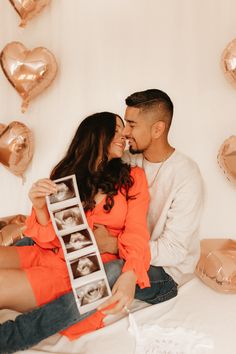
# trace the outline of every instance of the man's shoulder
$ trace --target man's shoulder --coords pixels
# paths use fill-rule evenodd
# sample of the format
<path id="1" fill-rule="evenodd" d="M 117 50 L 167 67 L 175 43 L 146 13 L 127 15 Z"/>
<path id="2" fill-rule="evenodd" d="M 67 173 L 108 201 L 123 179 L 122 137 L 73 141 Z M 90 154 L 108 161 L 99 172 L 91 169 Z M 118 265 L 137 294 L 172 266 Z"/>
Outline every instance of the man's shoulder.
<path id="1" fill-rule="evenodd" d="M 180 167 L 188 169 L 195 169 L 199 171 L 199 168 L 197 163 L 192 158 L 185 154 L 179 151 L 175 151 L 173 155 L 173 158 L 172 162 L 176 167 L 180 168 Z"/>
<path id="2" fill-rule="evenodd" d="M 198 165 L 197 162 L 187 155 L 179 151 L 175 151 L 172 161 L 170 165 L 171 170 L 170 173 L 178 179 L 183 181 L 187 181 L 188 180 L 194 182 L 198 181 L 202 181 L 202 178 L 200 170 Z"/>

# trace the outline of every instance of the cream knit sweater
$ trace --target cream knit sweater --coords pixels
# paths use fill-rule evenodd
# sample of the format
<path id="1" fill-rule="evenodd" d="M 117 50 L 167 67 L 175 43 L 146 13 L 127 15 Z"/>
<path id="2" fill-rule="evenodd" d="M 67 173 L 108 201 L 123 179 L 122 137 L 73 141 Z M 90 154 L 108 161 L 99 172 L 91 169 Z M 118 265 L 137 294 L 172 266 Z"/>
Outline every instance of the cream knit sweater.
<path id="1" fill-rule="evenodd" d="M 162 266 L 169 275 L 180 285 L 181 285 L 191 278 L 198 260 L 200 251 L 199 238 L 199 227 L 201 214 L 203 203 L 203 185 L 201 176 L 197 164 L 188 157 L 178 151 L 174 151 L 172 155 L 163 163 L 152 163 L 144 159 L 143 154 L 132 155 L 126 151 L 124 155 L 124 160 L 133 166 L 137 165 L 144 168 L 148 182 L 151 199 L 148 214 L 148 224 L 151 237 L 150 245 L 152 258 L 151 264 L 155 266 Z"/>

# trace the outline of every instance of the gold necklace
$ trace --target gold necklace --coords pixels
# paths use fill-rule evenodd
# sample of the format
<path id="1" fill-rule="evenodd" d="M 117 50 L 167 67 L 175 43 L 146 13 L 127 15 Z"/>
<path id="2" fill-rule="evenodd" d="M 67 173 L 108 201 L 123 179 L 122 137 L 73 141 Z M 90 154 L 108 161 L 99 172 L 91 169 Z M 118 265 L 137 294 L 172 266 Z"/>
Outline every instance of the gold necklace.
<path id="1" fill-rule="evenodd" d="M 151 188 L 156 180 L 157 177 L 162 167 L 167 160 L 172 154 L 175 150 L 173 151 L 171 151 L 167 156 L 161 163 L 161 164 L 156 173 L 153 179 L 149 185 L 148 183 L 148 188 Z M 144 170 L 145 172 L 144 163 L 145 158 L 143 155 L 142 166 L 142 167 Z"/>

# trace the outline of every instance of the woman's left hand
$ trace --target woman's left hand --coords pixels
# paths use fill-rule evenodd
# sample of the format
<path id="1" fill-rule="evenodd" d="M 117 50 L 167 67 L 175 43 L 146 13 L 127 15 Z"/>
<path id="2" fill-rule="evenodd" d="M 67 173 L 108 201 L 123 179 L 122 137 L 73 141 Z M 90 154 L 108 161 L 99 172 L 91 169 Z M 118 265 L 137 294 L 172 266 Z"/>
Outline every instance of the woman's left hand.
<path id="1" fill-rule="evenodd" d="M 102 311 L 105 314 L 115 314 L 120 312 L 125 311 L 127 312 L 126 307 L 127 309 L 132 302 L 134 298 L 136 285 L 136 281 L 137 277 L 133 271 L 128 271 L 123 273 L 122 273 L 114 285 L 112 291 L 112 297 L 110 298 L 97 308 L 99 309 L 97 310 L 102 310 L 107 307 L 113 304 L 115 305 L 113 308 L 108 310 Z"/>

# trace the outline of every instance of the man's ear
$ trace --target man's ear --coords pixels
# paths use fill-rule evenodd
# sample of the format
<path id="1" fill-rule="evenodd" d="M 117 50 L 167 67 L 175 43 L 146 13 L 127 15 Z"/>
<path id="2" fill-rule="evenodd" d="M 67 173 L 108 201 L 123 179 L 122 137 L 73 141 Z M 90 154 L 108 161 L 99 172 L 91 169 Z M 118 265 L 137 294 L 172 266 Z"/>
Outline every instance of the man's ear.
<path id="1" fill-rule="evenodd" d="M 164 132 L 166 127 L 166 123 L 165 122 L 160 120 L 161 121 L 158 121 L 152 125 L 152 137 L 155 139 L 161 138 L 160 137 Z"/>

